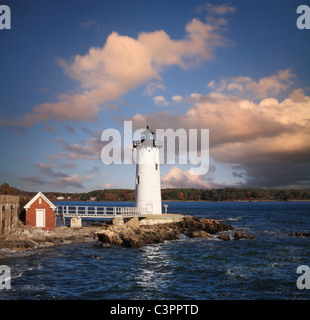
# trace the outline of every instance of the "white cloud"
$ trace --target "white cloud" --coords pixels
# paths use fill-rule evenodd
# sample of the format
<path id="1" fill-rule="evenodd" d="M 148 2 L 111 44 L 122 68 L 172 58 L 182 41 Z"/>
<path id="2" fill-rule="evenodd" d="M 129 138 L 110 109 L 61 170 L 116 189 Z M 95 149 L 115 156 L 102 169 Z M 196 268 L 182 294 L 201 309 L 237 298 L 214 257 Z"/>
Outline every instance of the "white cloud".
<path id="1" fill-rule="evenodd" d="M 168 174 L 164 175 L 161 179 L 161 181 L 162 187 L 167 188 L 181 188 L 179 187 L 186 188 L 209 188 L 212 186 L 209 184 L 204 182 L 204 176 L 194 175 L 192 175 L 190 170 L 189 169 L 186 173 L 179 168 L 175 166 L 170 169 L 170 170 Z"/>
<path id="2" fill-rule="evenodd" d="M 76 54 L 70 62 L 63 59 L 58 59 L 58 63 L 67 75 L 79 83 L 76 93 L 58 95 L 58 101 L 45 103 L 35 106 L 31 112 L 23 115 L 18 121 L 10 121 L 0 118 L 0 124 L 13 127 L 25 127 L 50 120 L 56 120 L 95 121 L 100 108 L 104 103 L 107 108 L 107 102 L 117 100 L 123 95 L 141 85 L 147 85 L 152 82 L 157 84 L 157 90 L 160 86 L 158 84 L 161 80 L 161 74 L 166 67 L 176 65 L 184 69 L 199 64 L 203 61 L 213 59 L 215 50 L 219 47 L 225 46 L 229 43 L 221 34 L 223 19 L 217 18 L 209 22 L 203 22 L 195 18 L 186 25 L 184 38 L 175 40 L 171 38 L 164 30 L 140 33 L 136 39 L 113 32 L 108 36 L 103 47 L 91 47 L 87 53 L 83 55 Z M 97 25 L 94 21 L 89 20 L 82 24 L 83 28 Z"/>
<path id="3" fill-rule="evenodd" d="M 238 95 L 250 97 L 255 99 L 259 99 L 271 97 L 274 97 L 287 90 L 292 83 L 292 79 L 297 76 L 291 72 L 289 68 L 285 70 L 280 70 L 277 74 L 262 78 L 256 81 L 249 77 L 241 76 L 222 79 L 219 84 L 215 84 L 212 80 L 207 86 L 214 89 L 218 92 L 227 92 L 232 93 Z"/>
<path id="4" fill-rule="evenodd" d="M 242 171 L 247 173 L 248 180 L 260 186 L 275 187 L 284 185 L 285 181 L 292 185 L 305 185 L 302 182 L 310 179 L 308 172 L 305 168 L 309 162 L 310 152 L 310 97 L 306 95 L 302 89 L 297 89 L 280 101 L 271 96 L 258 99 L 255 93 L 255 100 L 242 98 L 229 92 L 213 92 L 207 95 L 196 95 L 194 100 L 192 95 L 185 97 L 183 101 L 192 101 L 192 105 L 186 113 L 176 115 L 166 111 L 158 112 L 144 116 L 140 114 L 132 117 L 137 127 L 142 126 L 146 117 L 152 122 L 154 128 L 191 129 L 210 129 L 210 155 L 215 162 L 235 165 L 239 164 Z M 248 77 L 243 77 L 241 83 L 245 90 L 249 90 L 243 84 L 253 84 L 257 93 L 268 92 L 276 93 L 281 91 L 283 95 L 293 76 L 289 71 L 279 72 L 275 75 L 255 81 Z M 181 177 L 181 173 L 176 171 L 174 175 Z M 171 173 L 171 178 L 175 177 Z M 260 86 L 259 90 L 256 86 Z"/>
<path id="5" fill-rule="evenodd" d="M 168 106 L 169 104 L 169 102 L 162 96 L 155 96 L 153 99 L 155 104 L 159 106 Z"/>
<path id="6" fill-rule="evenodd" d="M 73 175 L 65 177 L 59 177 L 52 183 L 58 187 L 62 187 L 73 186 L 79 188 L 83 188 L 82 182 L 85 180 L 91 179 L 93 176 L 94 175 L 90 175 L 85 177 L 81 177 L 80 175 L 76 174 L 77 175 Z"/>
<path id="7" fill-rule="evenodd" d="M 107 183 L 106 184 L 100 185 L 95 186 L 95 188 L 100 189 L 110 189 L 119 188 L 119 185 L 115 184 Z"/>
<path id="8" fill-rule="evenodd" d="M 172 97 L 172 99 L 173 101 L 178 103 L 183 101 L 183 97 L 179 95 L 176 95 Z"/>
<path id="9" fill-rule="evenodd" d="M 163 91 L 165 89 L 165 85 L 164 87 L 163 83 L 159 82 L 151 82 L 147 84 L 145 89 L 144 92 L 146 94 L 151 96 L 152 95 L 157 91 Z"/>

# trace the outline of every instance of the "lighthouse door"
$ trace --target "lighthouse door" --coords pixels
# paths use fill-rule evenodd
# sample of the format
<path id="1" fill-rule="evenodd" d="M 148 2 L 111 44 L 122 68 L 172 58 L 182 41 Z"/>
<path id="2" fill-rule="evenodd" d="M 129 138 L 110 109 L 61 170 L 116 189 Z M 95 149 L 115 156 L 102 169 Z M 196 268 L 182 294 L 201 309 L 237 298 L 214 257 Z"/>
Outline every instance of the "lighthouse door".
<path id="1" fill-rule="evenodd" d="M 152 203 L 148 203 L 146 204 L 147 212 L 148 213 L 152 214 L 153 212 L 153 204 Z"/>

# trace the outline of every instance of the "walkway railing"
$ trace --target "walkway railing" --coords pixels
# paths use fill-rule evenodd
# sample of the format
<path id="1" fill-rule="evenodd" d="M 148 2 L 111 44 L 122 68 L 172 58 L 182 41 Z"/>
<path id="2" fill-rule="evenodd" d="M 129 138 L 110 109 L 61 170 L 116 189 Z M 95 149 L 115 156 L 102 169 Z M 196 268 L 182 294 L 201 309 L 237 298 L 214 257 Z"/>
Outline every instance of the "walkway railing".
<path id="1" fill-rule="evenodd" d="M 68 205 L 64 206 L 61 205 L 57 205 L 56 210 L 56 214 L 63 216 L 63 218 L 69 217 L 92 218 L 111 218 L 120 217 L 127 218 L 140 216 L 139 217 L 147 216 L 151 213 L 147 211 L 147 208 L 127 207 L 111 207 L 89 206 L 72 206 Z"/>

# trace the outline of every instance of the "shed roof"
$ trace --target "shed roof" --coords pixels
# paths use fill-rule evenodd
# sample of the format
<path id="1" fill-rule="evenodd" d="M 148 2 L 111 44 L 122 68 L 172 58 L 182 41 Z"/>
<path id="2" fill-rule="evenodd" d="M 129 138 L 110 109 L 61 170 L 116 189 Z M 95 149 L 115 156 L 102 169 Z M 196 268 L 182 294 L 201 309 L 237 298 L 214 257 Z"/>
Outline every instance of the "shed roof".
<path id="1" fill-rule="evenodd" d="M 24 209 L 29 209 L 34 202 L 40 197 L 46 202 L 49 204 L 51 209 L 56 209 L 56 207 L 42 192 L 38 192 L 24 207 Z"/>

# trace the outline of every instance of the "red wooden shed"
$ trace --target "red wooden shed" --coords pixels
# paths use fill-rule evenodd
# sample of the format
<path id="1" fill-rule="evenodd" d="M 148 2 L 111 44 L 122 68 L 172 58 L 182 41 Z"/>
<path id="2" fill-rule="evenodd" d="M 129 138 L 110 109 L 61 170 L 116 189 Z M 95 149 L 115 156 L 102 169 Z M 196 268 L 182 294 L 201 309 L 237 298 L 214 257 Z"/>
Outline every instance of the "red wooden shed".
<path id="1" fill-rule="evenodd" d="M 41 228 L 44 230 L 55 230 L 55 211 L 56 207 L 42 192 L 38 192 L 24 207 L 26 211 L 26 225 L 28 226 Z"/>

